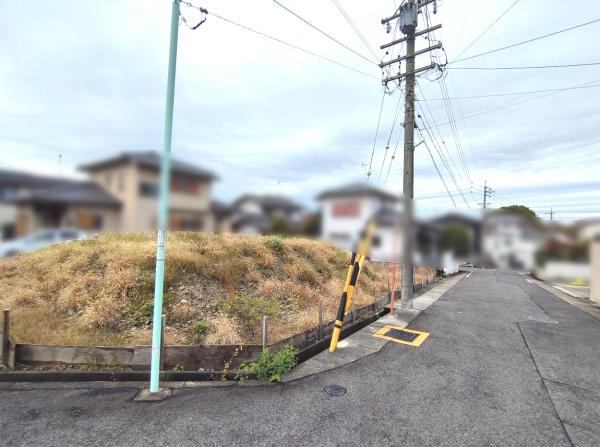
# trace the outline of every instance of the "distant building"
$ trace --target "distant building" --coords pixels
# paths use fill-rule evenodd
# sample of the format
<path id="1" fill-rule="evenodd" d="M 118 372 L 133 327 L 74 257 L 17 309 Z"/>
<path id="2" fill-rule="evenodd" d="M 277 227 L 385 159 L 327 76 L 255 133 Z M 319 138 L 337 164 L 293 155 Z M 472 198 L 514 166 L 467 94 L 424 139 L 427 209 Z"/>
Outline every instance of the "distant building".
<path id="1" fill-rule="evenodd" d="M 251 235 L 266 234 L 271 231 L 273 223 L 278 219 L 284 222 L 291 232 L 300 232 L 303 207 L 292 200 L 286 197 L 279 195 L 267 195 L 245 194 L 234 201 L 231 207 L 232 211 L 231 217 L 233 231 L 245 235 Z"/>
<path id="2" fill-rule="evenodd" d="M 545 238 L 544 233 L 530 220 L 519 214 L 508 211 L 496 210 L 484 215 L 482 227 L 482 250 L 484 258 L 492 266 L 506 270 L 532 271 L 535 265 L 535 254 L 543 245 Z"/>
<path id="3" fill-rule="evenodd" d="M 596 239 L 600 237 L 600 218 L 596 218 L 594 219 L 586 219 L 577 221 L 574 223 L 577 233 L 577 238 L 582 241 L 591 241 Z"/>
<path id="4" fill-rule="evenodd" d="M 477 255 L 481 252 L 481 220 L 477 218 L 473 218 L 456 212 L 450 212 L 430 220 L 432 223 L 438 225 L 443 231 L 451 225 L 455 225 L 459 226 L 465 230 L 469 238 L 470 246 L 470 253 Z"/>
<path id="5" fill-rule="evenodd" d="M 88 231 L 147 231 L 156 229 L 161 157 L 157 152 L 126 152 L 117 156 L 84 165 L 80 168 L 89 175 L 89 181 L 78 181 L 32 176 L 25 174 L 0 172 L 0 187 L 2 191 L 3 215 L 13 213 L 14 235 L 23 235 L 42 228 L 70 227 Z M 215 227 L 214 215 L 211 203 L 211 188 L 216 176 L 207 170 L 173 159 L 170 189 L 169 229 L 177 230 L 213 231 Z"/>

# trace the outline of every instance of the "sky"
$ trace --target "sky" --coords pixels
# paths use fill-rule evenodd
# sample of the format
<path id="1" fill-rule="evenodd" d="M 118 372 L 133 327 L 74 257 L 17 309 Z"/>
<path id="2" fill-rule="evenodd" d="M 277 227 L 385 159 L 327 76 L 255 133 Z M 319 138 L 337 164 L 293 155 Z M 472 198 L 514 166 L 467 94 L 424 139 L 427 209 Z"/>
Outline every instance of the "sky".
<path id="1" fill-rule="evenodd" d="M 286 194 L 310 208 L 316 207 L 315 196 L 324 189 L 363 180 L 370 164 L 369 182 L 399 193 L 402 189 L 402 106 L 396 126 L 392 127 L 401 90 L 385 96 L 378 134 L 375 138 L 382 97 L 381 72 L 370 53 L 331 0 L 278 0 L 284 5 L 365 58 L 360 57 L 307 25 L 271 0 L 193 0 L 210 11 L 205 22 L 194 31 L 180 24 L 172 156 L 215 171 L 220 178 L 214 187 L 214 197 L 227 202 L 246 192 Z M 459 209 L 474 214 L 482 201 L 484 183 L 493 188 L 491 207 L 520 204 L 533 208 L 544 219 L 552 207 L 555 219 L 567 221 L 600 216 L 600 86 L 600 66 L 526 70 L 461 70 L 456 67 L 502 67 L 600 62 L 600 48 L 593 37 L 600 32 L 600 21 L 586 26 L 522 45 L 448 65 L 443 84 L 433 72 L 418 77 L 418 113 L 424 115 L 421 126 L 426 141 L 415 150 L 415 194 L 420 212 L 431 215 L 454 207 L 427 151 L 428 146 Z M 64 176 L 78 176 L 77 166 L 127 150 L 160 150 L 162 146 L 171 5 L 169 0 L 106 0 L 93 2 L 48 0 L 43 2 L 0 2 L 0 167 Z M 600 18 L 600 3 L 590 0 L 570 1 L 568 10 L 558 0 L 440 0 L 430 22 L 444 25 L 433 37 L 442 42 L 449 61 L 474 55 Z M 398 2 L 338 0 L 381 61 L 388 60 L 406 52 L 400 44 L 387 54 L 378 47 L 394 38 L 379 21 L 393 13 Z M 217 17 L 232 20 L 363 72 L 352 71 L 236 26 Z M 199 11 L 182 4 L 182 15 L 193 25 L 200 19 Z M 575 87 L 587 87 L 557 92 L 502 96 L 489 95 Z M 514 3 L 508 12 L 463 53 L 482 32 Z M 430 56 L 417 56 L 417 68 L 430 64 Z M 445 157 L 455 182 L 436 151 L 436 144 Z M 398 137 L 401 141 L 391 168 L 389 162 Z M 448 103 L 455 121 L 455 133 L 449 124 Z M 416 48 L 427 47 L 427 40 L 420 36 Z M 441 102 L 444 85 L 451 101 Z M 435 51 L 436 60 L 444 62 L 443 53 Z M 421 14 L 418 29 L 427 27 Z"/>

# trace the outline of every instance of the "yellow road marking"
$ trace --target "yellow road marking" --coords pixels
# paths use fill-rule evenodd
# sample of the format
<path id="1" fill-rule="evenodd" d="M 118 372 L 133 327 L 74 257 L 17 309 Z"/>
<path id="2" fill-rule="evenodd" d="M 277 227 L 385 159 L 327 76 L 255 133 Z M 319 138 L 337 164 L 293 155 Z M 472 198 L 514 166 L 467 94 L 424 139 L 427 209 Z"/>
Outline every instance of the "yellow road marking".
<path id="1" fill-rule="evenodd" d="M 398 343 L 418 347 L 427 339 L 430 334 L 426 332 L 405 328 L 394 326 L 386 325 L 373 334 L 374 337 L 385 339 Z M 412 333 L 419 335 L 412 342 L 401 340 L 385 335 L 392 329 L 394 329 Z"/>

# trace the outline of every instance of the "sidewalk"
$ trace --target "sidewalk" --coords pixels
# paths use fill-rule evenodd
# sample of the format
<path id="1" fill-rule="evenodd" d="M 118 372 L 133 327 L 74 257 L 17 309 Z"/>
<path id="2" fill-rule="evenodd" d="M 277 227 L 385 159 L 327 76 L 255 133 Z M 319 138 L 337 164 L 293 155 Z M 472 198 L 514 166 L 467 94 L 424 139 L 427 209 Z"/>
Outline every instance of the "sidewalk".
<path id="1" fill-rule="evenodd" d="M 340 367 L 380 351 L 380 350 L 391 341 L 374 337 L 373 334 L 386 325 L 404 328 L 430 306 L 435 302 L 467 274 L 460 273 L 445 280 L 413 300 L 413 309 L 401 309 L 399 300 L 396 301 L 394 316 L 388 314 L 339 342 L 336 351 L 332 353 L 327 349 L 301 364 L 283 378 L 284 382 L 294 381 L 318 373 Z"/>

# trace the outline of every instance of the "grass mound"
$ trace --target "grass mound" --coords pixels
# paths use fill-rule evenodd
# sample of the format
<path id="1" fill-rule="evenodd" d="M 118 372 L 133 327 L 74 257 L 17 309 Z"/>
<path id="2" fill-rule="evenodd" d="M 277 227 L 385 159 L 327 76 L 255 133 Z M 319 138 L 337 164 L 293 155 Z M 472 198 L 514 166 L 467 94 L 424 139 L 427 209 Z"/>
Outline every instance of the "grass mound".
<path id="1" fill-rule="evenodd" d="M 298 238 L 250 237 L 226 234 L 172 233 L 168 238 L 165 289 L 165 309 L 167 329 L 167 343 L 259 343 L 262 315 L 270 316 L 270 341 L 286 337 L 317 325 L 319 300 L 323 300 L 326 321 L 334 318 L 347 267 L 348 254 L 326 243 Z M 8 260 L 0 261 L 0 306 L 12 309 L 12 334 L 16 342 L 54 344 L 121 345 L 150 343 L 155 255 L 154 234 L 105 234 L 96 239 L 56 245 Z M 387 293 L 388 270 L 368 263 L 359 281 L 355 305 L 362 306 Z"/>

